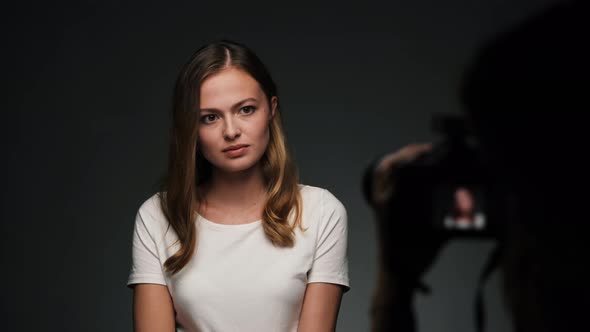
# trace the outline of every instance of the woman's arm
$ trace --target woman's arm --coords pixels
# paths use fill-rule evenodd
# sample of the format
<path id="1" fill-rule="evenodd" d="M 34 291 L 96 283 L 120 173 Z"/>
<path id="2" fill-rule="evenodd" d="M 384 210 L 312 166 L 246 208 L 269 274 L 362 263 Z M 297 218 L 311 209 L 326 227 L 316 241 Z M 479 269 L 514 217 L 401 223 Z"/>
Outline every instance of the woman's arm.
<path id="1" fill-rule="evenodd" d="M 158 284 L 145 284 L 136 284 L 134 288 L 133 307 L 133 324 L 135 332 L 166 331 L 175 332 L 175 316 L 173 304 L 167 286 Z"/>
<path id="2" fill-rule="evenodd" d="M 303 301 L 298 329 L 298 332 L 331 332 L 335 331 L 337 319 L 343 292 L 342 286 L 336 284 L 319 282 L 314 282 L 307 285 Z"/>

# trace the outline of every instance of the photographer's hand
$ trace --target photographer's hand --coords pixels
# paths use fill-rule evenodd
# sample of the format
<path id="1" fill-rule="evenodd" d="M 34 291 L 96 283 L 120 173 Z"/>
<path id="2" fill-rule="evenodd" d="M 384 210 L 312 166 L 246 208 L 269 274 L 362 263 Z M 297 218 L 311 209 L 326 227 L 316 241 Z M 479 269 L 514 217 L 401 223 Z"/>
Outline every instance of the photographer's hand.
<path id="1" fill-rule="evenodd" d="M 394 172 L 397 167 L 411 162 L 420 156 L 432 149 L 432 143 L 413 143 L 405 146 L 397 151 L 387 154 L 382 158 L 374 169 L 371 188 L 372 188 L 371 198 L 371 202 L 374 208 L 381 210 L 385 208 L 393 196 L 395 186 L 394 179 Z"/>

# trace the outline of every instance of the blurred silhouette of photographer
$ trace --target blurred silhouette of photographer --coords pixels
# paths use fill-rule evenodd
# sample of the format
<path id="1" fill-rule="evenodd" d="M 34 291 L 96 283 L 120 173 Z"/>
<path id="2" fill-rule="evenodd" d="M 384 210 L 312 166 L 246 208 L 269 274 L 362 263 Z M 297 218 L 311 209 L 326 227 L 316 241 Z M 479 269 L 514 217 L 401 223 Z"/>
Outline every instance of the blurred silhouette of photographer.
<path id="1" fill-rule="evenodd" d="M 589 330 L 585 311 L 590 307 L 588 262 L 590 249 L 588 245 L 587 178 L 586 113 L 589 109 L 589 26 L 588 5 L 581 0 L 556 4 L 495 37 L 480 50 L 465 73 L 460 92 L 465 115 L 472 127 L 490 167 L 509 184 L 517 206 L 513 212 L 514 220 L 507 221 L 499 262 L 502 275 L 502 292 L 515 332 L 530 332 Z M 405 196 L 396 186 L 396 170 L 432 150 L 432 144 L 410 144 L 397 151 L 378 157 L 367 169 L 363 178 L 364 193 L 375 214 L 378 234 L 379 271 L 371 309 L 371 331 L 416 331 L 412 297 L 421 286 L 419 277 L 431 266 L 445 240 L 435 233 L 424 234 L 410 227 L 401 232 L 395 227 L 397 218 L 428 218 L 430 212 L 418 211 L 412 216 L 400 215 L 396 203 Z"/>

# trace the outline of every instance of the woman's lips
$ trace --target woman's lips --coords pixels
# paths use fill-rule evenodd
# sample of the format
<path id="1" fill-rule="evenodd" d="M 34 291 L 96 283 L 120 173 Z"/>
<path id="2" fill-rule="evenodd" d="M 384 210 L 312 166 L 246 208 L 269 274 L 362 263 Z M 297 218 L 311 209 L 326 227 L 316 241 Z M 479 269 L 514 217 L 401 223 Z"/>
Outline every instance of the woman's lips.
<path id="1" fill-rule="evenodd" d="M 240 145 L 236 146 L 230 146 L 230 147 L 223 150 L 224 153 L 229 157 L 238 157 L 244 154 L 248 151 L 248 145 Z"/>

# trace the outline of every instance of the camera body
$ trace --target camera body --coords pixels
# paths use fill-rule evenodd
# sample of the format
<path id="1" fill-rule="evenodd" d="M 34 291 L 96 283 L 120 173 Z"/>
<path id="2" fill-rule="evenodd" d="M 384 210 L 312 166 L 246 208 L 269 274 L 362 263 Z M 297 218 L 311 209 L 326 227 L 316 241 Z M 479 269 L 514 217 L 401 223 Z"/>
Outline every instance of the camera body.
<path id="1" fill-rule="evenodd" d="M 510 210 L 508 206 L 510 196 L 507 188 L 489 166 L 468 123 L 464 117 L 443 114 L 433 116 L 432 129 L 441 135 L 441 140 L 433 145 L 432 150 L 413 161 L 400 166 L 395 172 L 396 197 L 391 208 L 400 226 L 424 232 L 436 232 L 446 238 L 462 237 L 475 238 L 496 238 L 501 235 Z"/>

